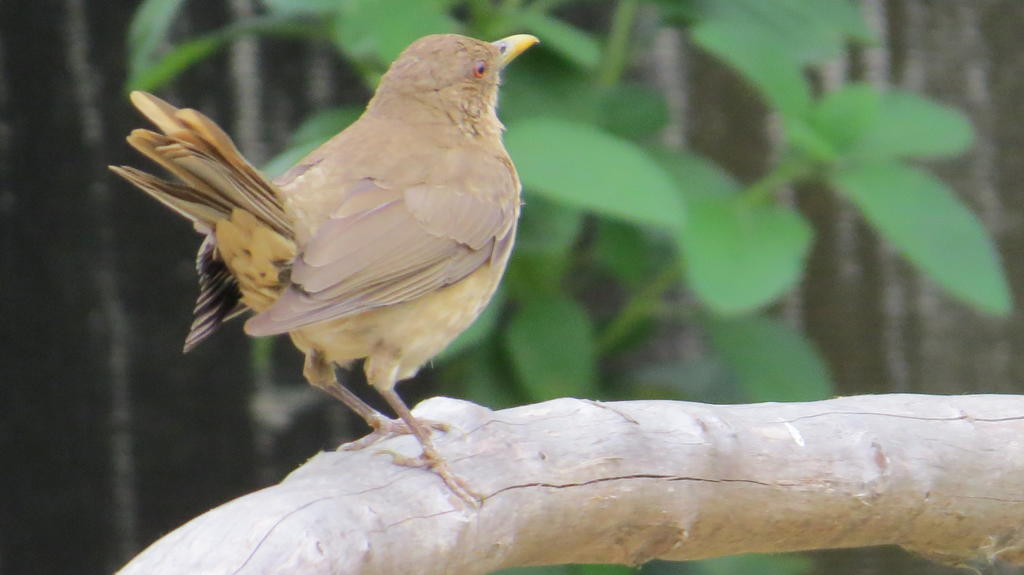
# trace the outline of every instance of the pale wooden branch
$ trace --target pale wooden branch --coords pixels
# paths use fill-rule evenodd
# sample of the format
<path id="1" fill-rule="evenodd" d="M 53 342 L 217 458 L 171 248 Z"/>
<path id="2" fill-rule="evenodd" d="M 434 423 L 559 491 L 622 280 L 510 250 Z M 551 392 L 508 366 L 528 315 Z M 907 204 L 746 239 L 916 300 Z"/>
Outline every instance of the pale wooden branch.
<path id="1" fill-rule="evenodd" d="M 418 416 L 454 425 L 452 432 L 435 434 L 435 442 L 452 466 L 484 500 L 479 510 L 465 506 L 428 470 L 397 466 L 383 449 L 414 456 L 419 450 L 412 437 L 391 438 L 363 450 L 321 453 L 276 485 L 243 497 L 204 514 L 154 543 L 120 572 L 124 574 L 236 573 L 371 574 L 478 574 L 513 566 L 567 563 L 641 563 L 655 558 L 685 560 L 751 552 L 773 552 L 893 544 L 950 563 L 999 560 L 1024 563 L 1024 396 L 952 396 L 884 395 L 849 397 L 810 403 L 723 406 L 665 401 L 595 402 L 565 399 L 494 412 L 470 403 L 444 398 L 431 399 L 417 407 Z"/>

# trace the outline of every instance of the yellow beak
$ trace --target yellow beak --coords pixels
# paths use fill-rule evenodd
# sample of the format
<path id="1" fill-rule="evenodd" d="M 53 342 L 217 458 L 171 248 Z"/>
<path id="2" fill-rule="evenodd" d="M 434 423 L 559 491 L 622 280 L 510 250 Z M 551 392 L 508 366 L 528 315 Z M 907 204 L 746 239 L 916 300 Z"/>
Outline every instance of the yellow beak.
<path id="1" fill-rule="evenodd" d="M 537 37 L 527 34 L 516 34 L 491 43 L 498 48 L 501 53 L 500 63 L 501 69 L 506 66 L 519 55 L 531 47 L 541 42 Z"/>

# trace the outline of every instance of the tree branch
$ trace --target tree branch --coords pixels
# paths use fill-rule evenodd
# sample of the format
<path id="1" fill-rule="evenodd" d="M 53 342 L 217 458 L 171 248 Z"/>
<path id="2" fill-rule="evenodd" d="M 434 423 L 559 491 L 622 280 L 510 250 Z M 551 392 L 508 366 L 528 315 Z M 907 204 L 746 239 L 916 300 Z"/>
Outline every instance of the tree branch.
<path id="1" fill-rule="evenodd" d="M 483 499 L 482 507 L 473 510 L 451 495 L 439 478 L 427 470 L 397 466 L 385 450 L 413 457 L 420 451 L 413 437 L 395 437 L 359 451 L 321 453 L 274 486 L 245 496 L 206 513 L 159 540 L 125 567 L 121 574 L 238 573 L 477 574 L 514 566 L 567 563 L 642 563 L 652 559 L 687 560 L 750 552 L 774 552 L 894 544 L 943 562 L 1024 561 L 1024 396 L 953 396 L 885 395 L 851 397 L 808 403 L 721 406 L 667 401 L 595 402 L 563 399 L 494 412 L 465 401 L 431 398 L 416 408 L 419 417 L 450 423 L 453 431 L 435 434 L 436 445 L 452 466 Z"/>

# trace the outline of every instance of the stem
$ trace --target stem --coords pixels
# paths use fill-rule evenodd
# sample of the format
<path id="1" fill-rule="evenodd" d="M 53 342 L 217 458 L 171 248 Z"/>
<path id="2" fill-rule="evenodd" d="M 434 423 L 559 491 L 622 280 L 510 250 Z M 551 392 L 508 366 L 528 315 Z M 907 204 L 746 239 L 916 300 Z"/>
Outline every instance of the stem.
<path id="1" fill-rule="evenodd" d="M 790 155 L 782 160 L 773 170 L 759 180 L 748 186 L 743 195 L 743 199 L 746 203 L 753 204 L 765 202 L 780 188 L 801 179 L 812 171 L 812 166 L 801 157 Z"/>
<path id="2" fill-rule="evenodd" d="M 269 376 L 272 366 L 272 356 L 275 338 L 269 337 L 262 337 L 258 338 L 253 338 L 250 343 L 250 366 L 254 374 Z"/>
<path id="3" fill-rule="evenodd" d="M 619 82 L 626 65 L 629 47 L 629 39 L 633 22 L 638 6 L 639 0 L 620 0 L 614 13 L 604 56 L 598 80 L 600 85 L 606 87 L 614 86 Z"/>
<path id="4" fill-rule="evenodd" d="M 678 265 L 669 265 L 660 272 L 647 286 L 635 293 L 619 313 L 604 329 L 597 338 L 597 346 L 598 352 L 601 356 L 610 351 L 616 346 L 634 329 L 637 324 L 651 316 L 656 310 L 665 291 L 678 279 L 680 271 Z"/>

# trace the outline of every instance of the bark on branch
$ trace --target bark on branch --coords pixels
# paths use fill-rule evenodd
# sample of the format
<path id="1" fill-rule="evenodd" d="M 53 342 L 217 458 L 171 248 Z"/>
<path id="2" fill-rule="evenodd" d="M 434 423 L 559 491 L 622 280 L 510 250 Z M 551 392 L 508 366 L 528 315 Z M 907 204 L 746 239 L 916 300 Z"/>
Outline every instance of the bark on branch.
<path id="1" fill-rule="evenodd" d="M 568 398 L 495 412 L 470 403 L 444 398 L 429 399 L 415 410 L 420 417 L 453 424 L 451 432 L 434 434 L 438 449 L 484 502 L 475 510 L 455 499 L 437 476 L 426 470 L 395 465 L 386 450 L 416 456 L 419 448 L 412 437 L 393 438 L 359 451 L 321 453 L 276 485 L 240 498 L 200 516 L 153 544 L 123 569 L 122 574 L 236 573 L 373 574 L 416 573 L 478 574 L 513 566 L 567 563 L 641 563 L 655 558 L 685 560 L 751 552 L 772 552 L 894 544 L 945 562 L 1024 561 L 1024 396 L 952 396 L 884 395 L 851 397 L 808 403 L 721 406 L 667 401 L 592 402 Z"/>

